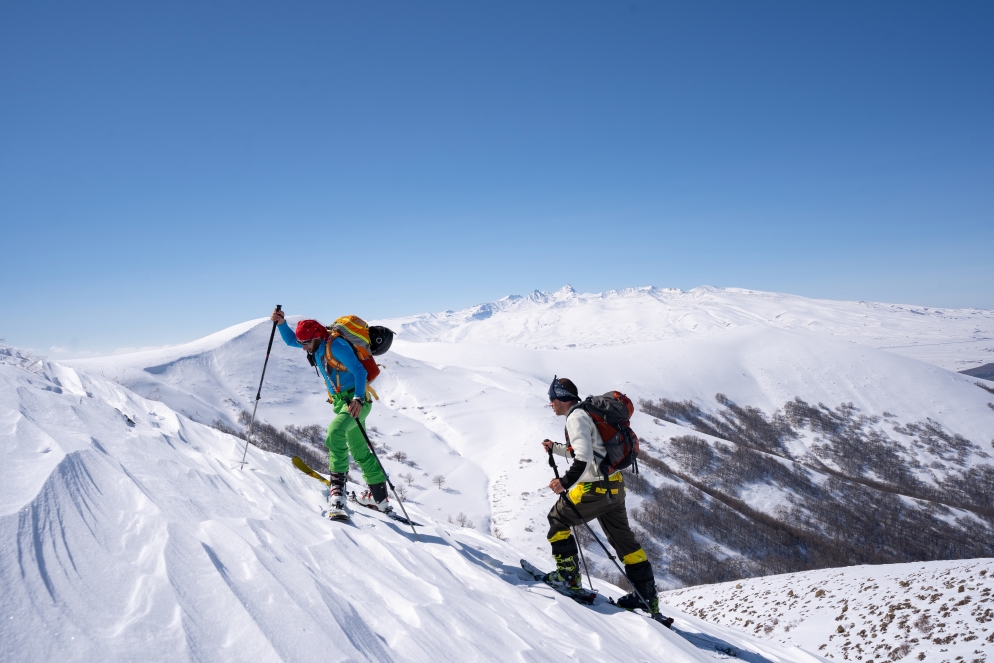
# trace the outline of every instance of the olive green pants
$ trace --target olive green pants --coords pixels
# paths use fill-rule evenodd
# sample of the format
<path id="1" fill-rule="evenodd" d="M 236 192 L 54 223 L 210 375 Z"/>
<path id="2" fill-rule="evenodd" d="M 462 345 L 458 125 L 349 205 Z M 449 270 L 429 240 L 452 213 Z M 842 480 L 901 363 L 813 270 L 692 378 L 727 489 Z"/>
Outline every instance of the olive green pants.
<path id="1" fill-rule="evenodd" d="M 578 548 L 571 531 L 572 527 L 584 527 L 584 523 L 596 519 L 624 565 L 627 577 L 647 600 L 656 596 L 656 591 L 653 570 L 645 552 L 630 527 L 625 502 L 625 489 L 623 483 L 615 482 L 597 482 L 578 485 L 577 495 L 583 495 L 578 504 L 573 504 L 565 494 L 559 498 L 547 516 L 550 526 L 548 537 L 554 555 L 572 556 L 577 554 Z M 598 492 L 598 488 L 618 491 L 609 499 L 606 492 Z"/>
<path id="2" fill-rule="evenodd" d="M 371 452 L 355 420 L 348 412 L 348 405 L 353 396 L 353 391 L 349 390 L 333 395 L 332 403 L 336 416 L 329 425 L 326 440 L 326 445 L 329 451 L 329 468 L 331 473 L 347 473 L 349 469 L 349 453 L 360 467 L 365 482 L 370 485 L 386 482 L 386 478 L 376 459 Z M 365 422 L 372 406 L 372 402 L 364 402 L 358 418 L 365 428 Z"/>

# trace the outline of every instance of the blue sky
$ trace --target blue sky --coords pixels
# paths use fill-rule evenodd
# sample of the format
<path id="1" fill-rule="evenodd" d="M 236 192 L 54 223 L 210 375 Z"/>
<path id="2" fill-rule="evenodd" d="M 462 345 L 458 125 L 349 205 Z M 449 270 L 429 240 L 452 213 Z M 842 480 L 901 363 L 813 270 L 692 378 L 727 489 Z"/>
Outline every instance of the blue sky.
<path id="1" fill-rule="evenodd" d="M 588 292 L 642 285 L 688 288 L 703 284 L 787 292 L 815 297 L 994 308 L 994 190 L 994 5 L 988 2 L 637 2 L 412 3 L 324 1 L 309 3 L 6 3 L 0 10 L 0 234 L 3 238 L 1 337 L 56 357 L 186 341 L 267 312 L 278 302 L 290 312 L 328 319 L 350 312 L 372 318 L 458 308 L 509 294 L 571 285 Z"/>

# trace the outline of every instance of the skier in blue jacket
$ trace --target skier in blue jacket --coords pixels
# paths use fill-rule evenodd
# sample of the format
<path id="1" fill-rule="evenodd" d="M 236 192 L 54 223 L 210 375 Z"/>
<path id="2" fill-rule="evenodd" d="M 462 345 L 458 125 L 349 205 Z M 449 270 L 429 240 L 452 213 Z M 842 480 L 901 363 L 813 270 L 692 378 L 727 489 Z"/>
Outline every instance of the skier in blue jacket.
<path id="1" fill-rule="evenodd" d="M 336 519 L 348 519 L 345 495 L 345 486 L 348 474 L 350 453 L 360 467 L 368 488 L 358 499 L 359 503 L 385 512 L 392 510 L 387 497 L 386 477 L 369 448 L 356 422 L 356 418 L 364 425 L 373 403 L 366 398 L 367 373 L 350 343 L 340 336 L 330 340 L 330 354 L 333 362 L 327 360 L 328 329 L 314 320 L 301 320 L 294 333 L 286 322 L 283 311 L 275 310 L 270 318 L 277 323 L 282 338 L 289 346 L 302 348 L 307 352 L 310 363 L 315 366 L 325 383 L 336 415 L 328 427 L 326 445 L 329 450 L 329 469 L 331 474 L 329 494 L 329 517 Z"/>

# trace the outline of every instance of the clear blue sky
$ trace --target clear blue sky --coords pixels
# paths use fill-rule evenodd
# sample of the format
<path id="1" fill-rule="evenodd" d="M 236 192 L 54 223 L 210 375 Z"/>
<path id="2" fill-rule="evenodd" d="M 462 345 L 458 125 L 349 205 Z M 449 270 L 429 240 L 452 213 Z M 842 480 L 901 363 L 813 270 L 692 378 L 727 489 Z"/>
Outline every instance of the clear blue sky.
<path id="1" fill-rule="evenodd" d="M 645 285 L 689 288 L 703 284 L 788 292 L 815 297 L 994 308 L 994 3 L 988 2 L 413 2 L 324 2 L 4 3 L 0 10 L 0 277 L 3 295 L 0 334 L 10 343 L 58 356 L 182 342 L 268 312 L 278 302 L 290 312 L 326 319 L 350 312 L 373 318 L 457 308 L 511 294 L 571 284 L 582 292 Z"/>

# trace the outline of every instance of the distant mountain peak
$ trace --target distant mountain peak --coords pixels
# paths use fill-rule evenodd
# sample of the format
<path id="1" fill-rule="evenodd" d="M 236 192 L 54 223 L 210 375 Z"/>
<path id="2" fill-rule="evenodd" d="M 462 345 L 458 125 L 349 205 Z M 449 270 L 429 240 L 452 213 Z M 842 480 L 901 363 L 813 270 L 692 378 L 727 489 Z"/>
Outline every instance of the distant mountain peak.
<path id="1" fill-rule="evenodd" d="M 437 341 L 504 344 L 533 348 L 571 348 L 640 343 L 721 333 L 731 329 L 763 326 L 787 331 L 853 335 L 869 345 L 882 344 L 881 339 L 907 327 L 909 318 L 938 317 L 949 332 L 971 343 L 983 343 L 994 311 L 944 310 L 941 316 L 930 311 L 911 310 L 905 306 L 810 299 L 802 296 L 731 287 L 703 285 L 687 290 L 646 286 L 616 289 L 598 293 L 580 292 L 568 283 L 552 292 L 535 289 L 524 295 L 510 295 L 463 309 L 441 313 L 429 313 L 388 321 L 404 341 Z M 939 365 L 962 367 L 969 359 L 951 356 Z"/>

